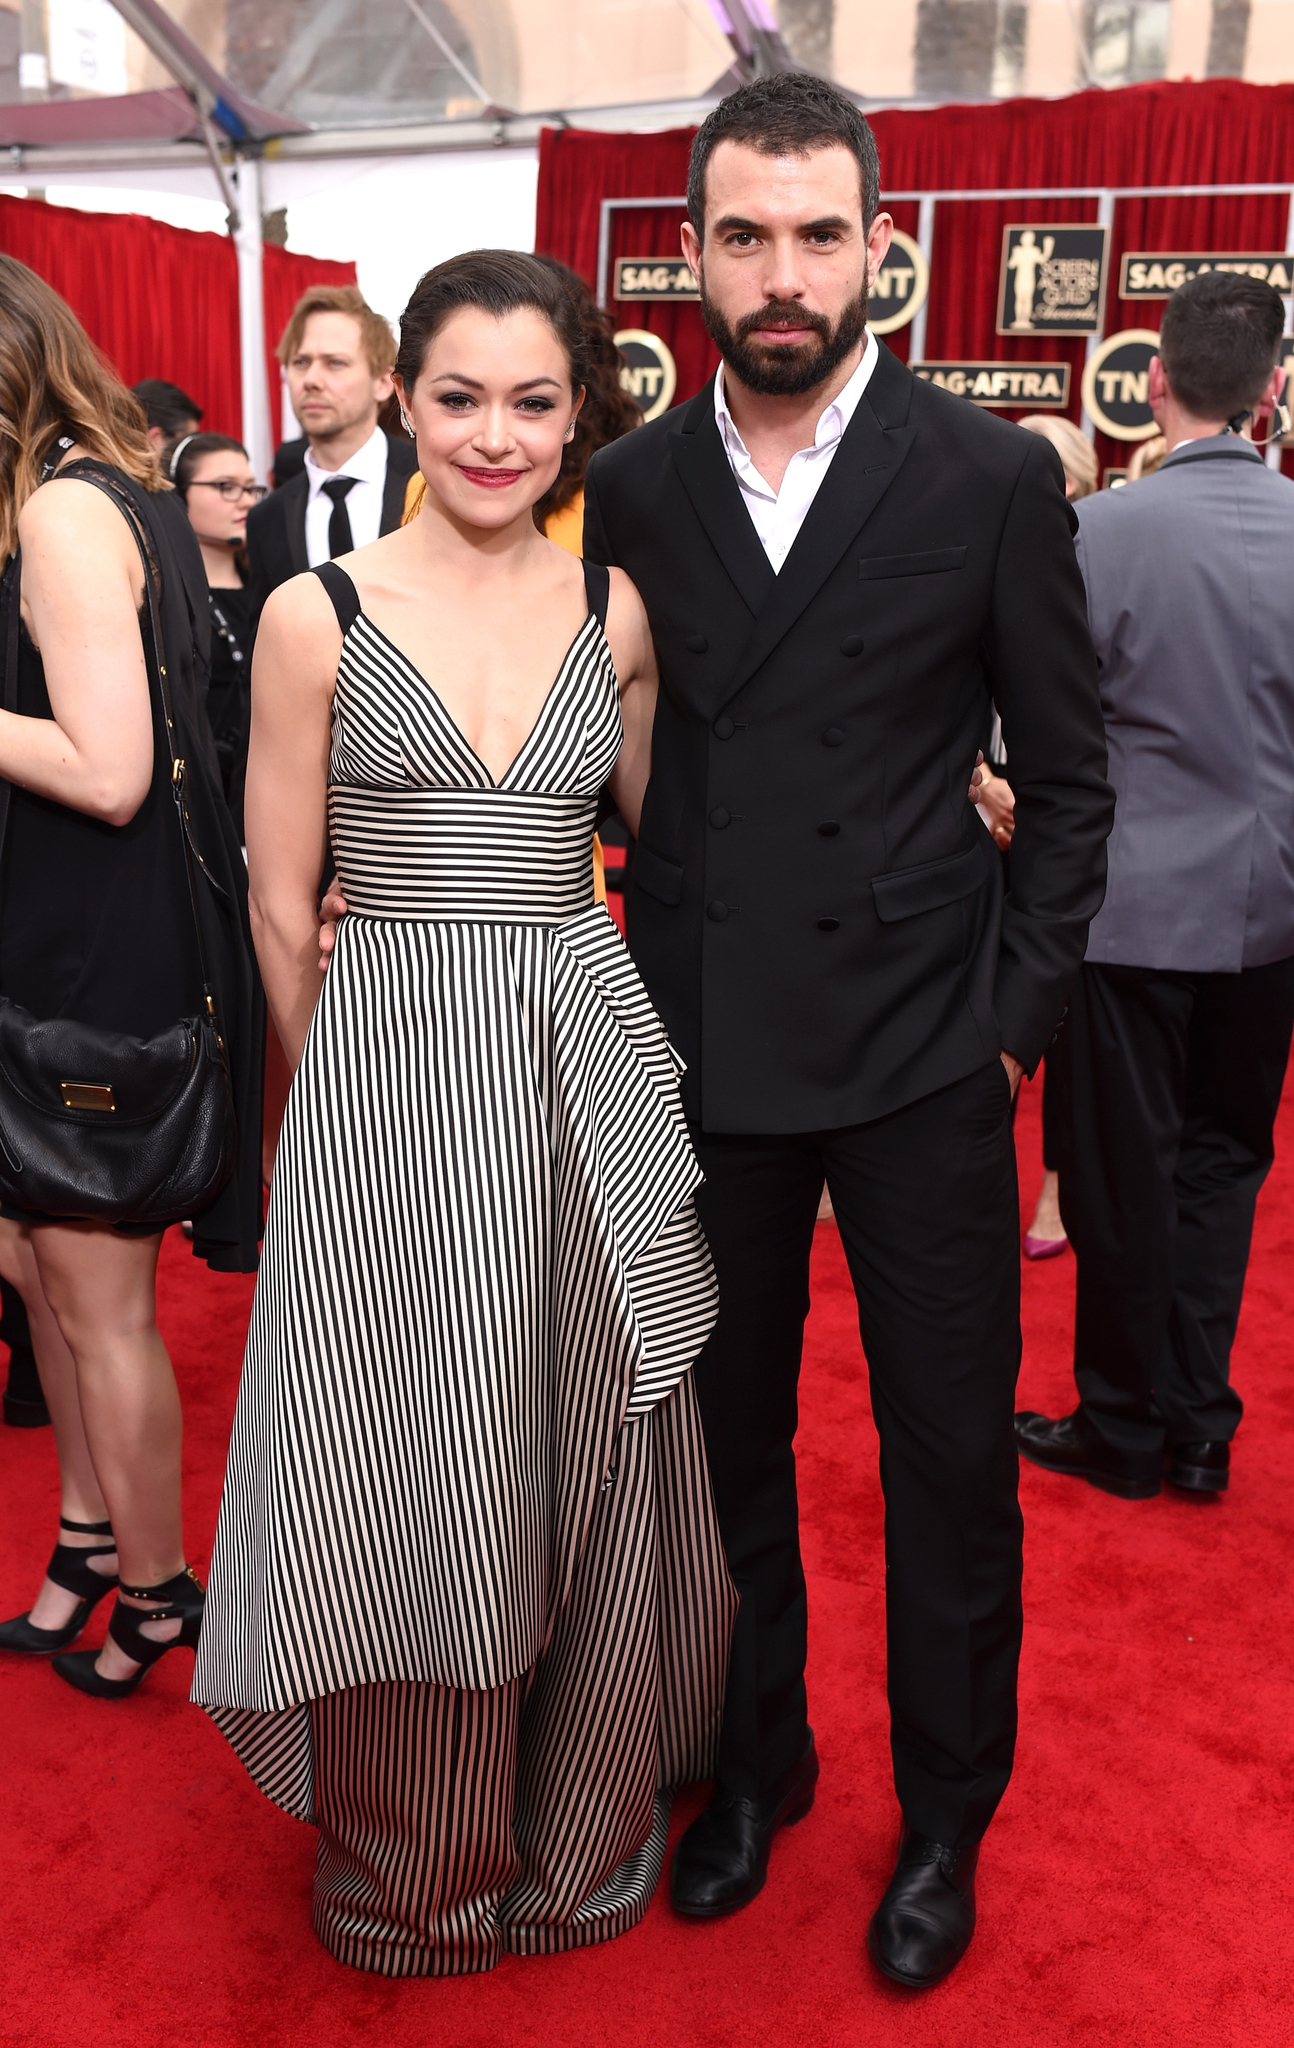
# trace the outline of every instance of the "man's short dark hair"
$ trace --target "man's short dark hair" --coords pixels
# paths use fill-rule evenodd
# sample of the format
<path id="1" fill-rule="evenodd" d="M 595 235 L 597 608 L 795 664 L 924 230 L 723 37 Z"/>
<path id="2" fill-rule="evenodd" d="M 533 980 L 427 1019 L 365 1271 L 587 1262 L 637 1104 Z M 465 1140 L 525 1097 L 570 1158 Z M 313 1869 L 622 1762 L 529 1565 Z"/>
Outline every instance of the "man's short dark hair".
<path id="1" fill-rule="evenodd" d="M 177 385 L 166 380 L 146 378 L 132 386 L 134 394 L 144 408 L 149 428 L 160 428 L 168 437 L 174 437 L 195 421 L 201 422 L 204 410 Z"/>
<path id="2" fill-rule="evenodd" d="M 1161 325 L 1160 354 L 1167 381 L 1176 400 L 1191 416 L 1204 421 L 1230 420 L 1255 408 L 1275 366 L 1284 325 L 1283 302 L 1268 283 L 1250 277 L 1217 270 L 1202 273 L 1180 286 L 1168 298 Z"/>
<path id="3" fill-rule="evenodd" d="M 744 144 L 770 156 L 803 155 L 816 148 L 841 145 L 853 152 L 859 164 L 864 227 L 868 230 L 880 206 L 880 161 L 875 138 L 866 119 L 846 94 L 821 77 L 799 72 L 764 75 L 732 92 L 709 113 L 693 140 L 689 169 L 687 213 L 699 238 L 704 236 L 705 177 L 709 159 L 718 143 L 729 141 Z"/>

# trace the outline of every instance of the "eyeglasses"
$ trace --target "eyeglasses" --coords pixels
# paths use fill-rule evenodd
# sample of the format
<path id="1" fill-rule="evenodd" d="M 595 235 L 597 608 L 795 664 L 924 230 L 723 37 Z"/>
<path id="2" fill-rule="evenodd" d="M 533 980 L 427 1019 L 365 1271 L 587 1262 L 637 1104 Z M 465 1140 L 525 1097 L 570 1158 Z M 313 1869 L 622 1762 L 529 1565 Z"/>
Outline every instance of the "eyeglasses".
<path id="1" fill-rule="evenodd" d="M 190 483 L 187 488 L 201 487 L 216 490 L 225 502 L 234 503 L 243 497 L 259 504 L 268 494 L 268 487 L 253 483 L 241 484 L 233 480 L 205 480 L 199 479 Z"/>

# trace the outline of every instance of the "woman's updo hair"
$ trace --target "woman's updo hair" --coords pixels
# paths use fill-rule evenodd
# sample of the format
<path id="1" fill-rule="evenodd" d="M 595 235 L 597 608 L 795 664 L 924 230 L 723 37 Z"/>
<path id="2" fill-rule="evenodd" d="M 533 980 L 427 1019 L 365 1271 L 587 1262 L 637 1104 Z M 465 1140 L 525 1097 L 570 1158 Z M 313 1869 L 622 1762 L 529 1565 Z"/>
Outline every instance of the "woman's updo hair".
<path id="1" fill-rule="evenodd" d="M 394 367 L 408 393 L 421 373 L 430 343 L 447 320 L 459 310 L 475 307 L 498 319 L 520 310 L 531 309 L 547 320 L 568 357 L 572 393 L 588 382 L 587 344 L 578 309 L 560 278 L 533 256 L 509 250 L 485 249 L 460 254 L 432 268 L 420 279 L 400 320 L 400 346 Z"/>

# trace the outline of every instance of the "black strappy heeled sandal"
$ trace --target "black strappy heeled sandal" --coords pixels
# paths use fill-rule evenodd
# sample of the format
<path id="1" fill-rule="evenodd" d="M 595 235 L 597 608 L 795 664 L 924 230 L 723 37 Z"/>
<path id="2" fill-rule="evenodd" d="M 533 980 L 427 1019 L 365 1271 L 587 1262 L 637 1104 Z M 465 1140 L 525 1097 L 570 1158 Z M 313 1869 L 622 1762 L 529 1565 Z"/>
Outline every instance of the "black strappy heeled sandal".
<path id="1" fill-rule="evenodd" d="M 147 1613 L 124 1605 L 118 1597 L 107 1632 L 127 1656 L 141 1667 L 133 1676 L 122 1680 L 104 1679 L 95 1668 L 98 1651 L 79 1651 L 56 1657 L 52 1668 L 61 1678 L 88 1695 L 104 1699 L 124 1699 L 137 1688 L 147 1670 L 170 1650 L 180 1646 L 196 1648 L 205 1598 L 205 1590 L 190 1566 L 156 1587 L 140 1588 L 120 1584 L 117 1591 L 131 1599 L 155 1603 Z M 178 1636 L 160 1642 L 141 1633 L 140 1623 L 175 1620 L 183 1622 Z"/>
<path id="2" fill-rule="evenodd" d="M 75 1547 L 56 1544 L 46 1575 L 53 1584 L 78 1596 L 78 1604 L 66 1626 L 50 1631 L 31 1624 L 28 1611 L 0 1624 L 0 1648 L 31 1656 L 50 1656 L 66 1649 L 84 1629 L 97 1602 L 118 1585 L 118 1575 L 94 1572 L 86 1560 L 113 1554 L 116 1548 L 114 1541 L 99 1546 Z M 112 1537 L 111 1522 L 85 1524 L 60 1518 L 60 1529 L 75 1533 Z"/>

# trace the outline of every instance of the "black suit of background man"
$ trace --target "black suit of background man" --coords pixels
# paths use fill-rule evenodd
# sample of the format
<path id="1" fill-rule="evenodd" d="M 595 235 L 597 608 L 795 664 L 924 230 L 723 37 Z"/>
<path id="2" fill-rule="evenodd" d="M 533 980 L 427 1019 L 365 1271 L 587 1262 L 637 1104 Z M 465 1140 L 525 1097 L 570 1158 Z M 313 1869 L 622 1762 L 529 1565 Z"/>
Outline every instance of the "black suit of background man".
<path id="1" fill-rule="evenodd" d="M 254 625 L 270 592 L 310 567 L 306 549 L 306 513 L 309 495 L 309 478 L 302 467 L 281 487 L 271 492 L 249 515 L 247 529 L 249 567 L 250 613 Z M 408 481 L 418 466 L 415 444 L 403 435 L 388 435 L 387 462 L 379 532 L 384 535 L 400 526 Z"/>
<path id="2" fill-rule="evenodd" d="M 773 572 L 742 501 L 715 424 L 712 390 L 595 455 L 586 483 L 585 554 L 629 573 L 646 600 L 662 673 L 651 768 L 627 909 L 631 950 L 686 1069 L 683 1097 L 706 1182 L 697 1199 L 720 1284 L 720 1319 L 696 1369 L 722 1531 L 740 1597 L 718 1777 L 731 1793 L 763 1799 L 806 1753 L 806 1614 L 792 1441 L 813 1228 L 825 1173 L 857 1293 L 885 1486 L 890 1698 L 896 1787 L 908 1826 L 954 1849 L 980 1839 L 1011 1773 L 1020 1631 L 1021 1530 L 1011 1412 L 1020 1351 L 1018 1200 L 1003 1047 L 1033 1071 L 1059 1020 L 1102 894 L 1112 809 L 1094 661 L 1059 463 L 1048 445 L 916 379 L 885 347 L 780 575 Z M 1001 712 L 1017 799 L 1010 893 L 1003 901 L 1000 859 L 966 794 L 991 698 Z"/>

